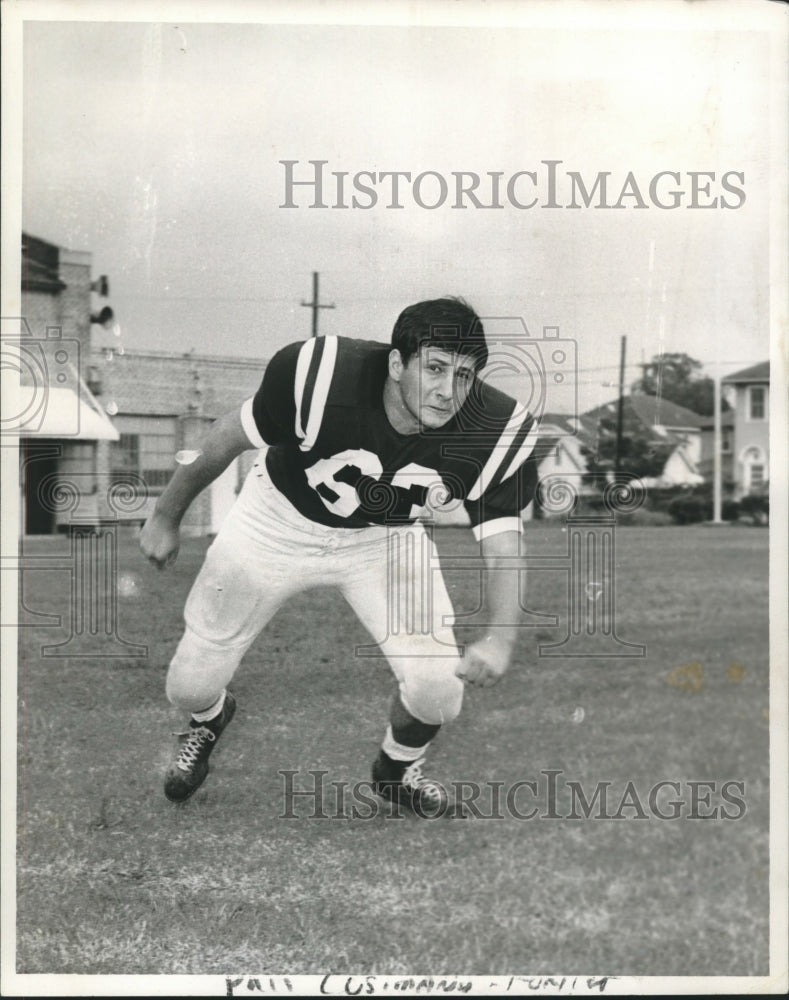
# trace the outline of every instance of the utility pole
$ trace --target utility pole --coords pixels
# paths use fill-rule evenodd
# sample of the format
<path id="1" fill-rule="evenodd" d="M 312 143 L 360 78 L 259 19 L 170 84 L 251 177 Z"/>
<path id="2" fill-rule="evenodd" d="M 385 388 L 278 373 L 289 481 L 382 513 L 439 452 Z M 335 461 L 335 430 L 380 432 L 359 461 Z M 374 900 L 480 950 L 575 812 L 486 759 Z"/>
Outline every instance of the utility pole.
<path id="1" fill-rule="evenodd" d="M 714 394 L 713 407 L 714 423 L 713 440 L 713 524 L 722 524 L 722 454 L 721 373 L 722 369 L 721 358 L 722 323 L 721 314 L 721 269 L 717 268 L 715 272 L 715 288 L 713 321 L 715 333 L 715 364 L 713 382 L 713 390 Z"/>
<path id="2" fill-rule="evenodd" d="M 713 453 L 713 524 L 722 524 L 722 457 L 721 453 L 722 443 L 721 395 L 720 366 L 716 365 L 714 380 L 714 420 Z"/>
<path id="3" fill-rule="evenodd" d="M 624 392 L 625 367 L 626 347 L 626 336 L 622 335 L 621 340 L 620 369 L 619 382 L 619 390 L 617 422 L 615 462 L 614 470 L 615 475 L 619 473 L 620 467 L 623 424 Z"/>
<path id="4" fill-rule="evenodd" d="M 311 308 L 312 312 L 312 337 L 318 337 L 318 309 L 335 309 L 334 304 L 321 304 L 319 300 L 319 276 L 318 272 L 312 272 L 313 284 L 313 296 L 311 302 L 302 301 L 300 306 Z"/>

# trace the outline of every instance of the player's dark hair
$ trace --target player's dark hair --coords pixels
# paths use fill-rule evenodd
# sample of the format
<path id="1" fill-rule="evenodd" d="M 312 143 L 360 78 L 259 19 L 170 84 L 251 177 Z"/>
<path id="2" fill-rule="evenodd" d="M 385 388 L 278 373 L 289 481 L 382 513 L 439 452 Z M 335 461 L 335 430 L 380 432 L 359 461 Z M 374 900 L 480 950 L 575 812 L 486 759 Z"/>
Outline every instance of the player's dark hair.
<path id="1" fill-rule="evenodd" d="M 405 364 L 418 352 L 423 344 L 474 358 L 477 373 L 487 364 L 488 354 L 482 321 L 469 304 L 460 297 L 444 297 L 438 299 L 422 301 L 404 309 L 399 316 L 393 329 L 391 345 L 398 350 Z"/>

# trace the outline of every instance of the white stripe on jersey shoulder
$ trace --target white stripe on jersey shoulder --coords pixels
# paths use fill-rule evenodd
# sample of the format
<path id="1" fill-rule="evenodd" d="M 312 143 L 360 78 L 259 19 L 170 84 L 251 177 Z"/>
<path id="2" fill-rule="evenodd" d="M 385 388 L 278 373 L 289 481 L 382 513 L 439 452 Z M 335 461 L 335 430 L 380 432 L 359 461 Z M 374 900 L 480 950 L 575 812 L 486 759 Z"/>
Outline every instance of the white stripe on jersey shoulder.
<path id="1" fill-rule="evenodd" d="M 529 411 L 520 408 L 520 404 L 516 404 L 515 410 L 501 434 L 498 441 L 492 449 L 480 475 L 468 495 L 468 500 L 475 501 L 486 491 L 499 467 L 504 461 L 511 447 L 518 432 L 527 421 L 533 418 Z M 506 475 L 513 471 L 513 464 L 511 464 Z M 531 431 L 527 436 L 527 442 L 531 435 Z"/>
<path id="2" fill-rule="evenodd" d="M 253 413 L 253 403 L 254 397 L 250 397 L 242 404 L 240 413 L 241 423 L 244 430 L 251 444 L 257 448 L 264 448 L 267 446 L 265 441 L 260 434 L 256 425 Z"/>
<path id="3" fill-rule="evenodd" d="M 537 442 L 539 435 L 539 422 L 535 419 L 533 425 L 527 434 L 523 443 L 505 472 L 502 481 L 508 478 L 515 473 L 531 454 Z"/>
<path id="4" fill-rule="evenodd" d="M 295 434 L 301 441 L 305 436 L 305 431 L 301 424 L 301 410 L 304 388 L 315 347 L 316 339 L 312 339 L 305 341 L 298 354 L 295 377 L 294 392 L 296 410 L 295 415 Z"/>
<path id="5" fill-rule="evenodd" d="M 304 437 L 299 446 L 302 451 L 309 451 L 314 445 L 320 431 L 330 387 L 335 367 L 338 349 L 338 338 L 334 336 L 325 336 L 323 351 L 320 361 L 308 414 Z M 299 407 L 297 405 L 297 421 Z"/>

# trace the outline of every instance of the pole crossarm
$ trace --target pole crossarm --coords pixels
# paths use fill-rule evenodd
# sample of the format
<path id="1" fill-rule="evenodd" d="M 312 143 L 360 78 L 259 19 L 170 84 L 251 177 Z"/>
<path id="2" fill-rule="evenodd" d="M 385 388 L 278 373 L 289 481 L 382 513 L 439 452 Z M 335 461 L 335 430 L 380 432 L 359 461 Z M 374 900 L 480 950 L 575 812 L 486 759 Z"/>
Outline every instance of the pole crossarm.
<path id="1" fill-rule="evenodd" d="M 300 306 L 312 309 L 312 337 L 318 337 L 318 311 L 321 309 L 335 309 L 335 304 L 322 304 L 319 300 L 319 272 L 312 272 L 313 282 L 313 296 L 310 302 L 301 301 Z"/>

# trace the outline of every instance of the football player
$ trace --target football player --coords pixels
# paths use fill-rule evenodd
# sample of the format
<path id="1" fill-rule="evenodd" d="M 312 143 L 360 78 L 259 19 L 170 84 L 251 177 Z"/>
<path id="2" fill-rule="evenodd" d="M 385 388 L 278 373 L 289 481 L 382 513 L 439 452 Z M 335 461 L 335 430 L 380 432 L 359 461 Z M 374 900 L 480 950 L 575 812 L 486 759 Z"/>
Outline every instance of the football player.
<path id="1" fill-rule="evenodd" d="M 520 555 L 521 510 L 533 498 L 537 423 L 525 408 L 478 377 L 489 359 L 482 321 L 463 299 L 445 298 L 410 305 L 397 319 L 390 344 L 329 336 L 288 345 L 270 360 L 256 395 L 212 424 L 196 461 L 178 467 L 141 533 L 141 551 L 161 569 L 178 556 L 180 520 L 193 500 L 245 449 L 261 449 L 238 498 L 210 548 L 185 605 L 186 629 L 169 667 L 165 691 L 171 703 L 192 715 L 165 779 L 165 795 L 176 802 L 187 800 L 205 780 L 214 743 L 233 717 L 236 702 L 227 687 L 247 649 L 278 608 L 295 592 L 317 585 L 337 585 L 385 655 L 398 682 L 385 735 L 371 772 L 374 792 L 421 815 L 435 814 L 447 800 L 442 786 L 421 773 L 426 751 L 441 726 L 458 717 L 465 684 L 494 685 L 508 668 L 520 613 L 518 574 L 512 569 Z M 432 539 L 422 523 L 436 507 L 464 504 L 483 555 L 486 634 L 460 654 L 452 630 L 453 610 L 437 564 Z"/>

